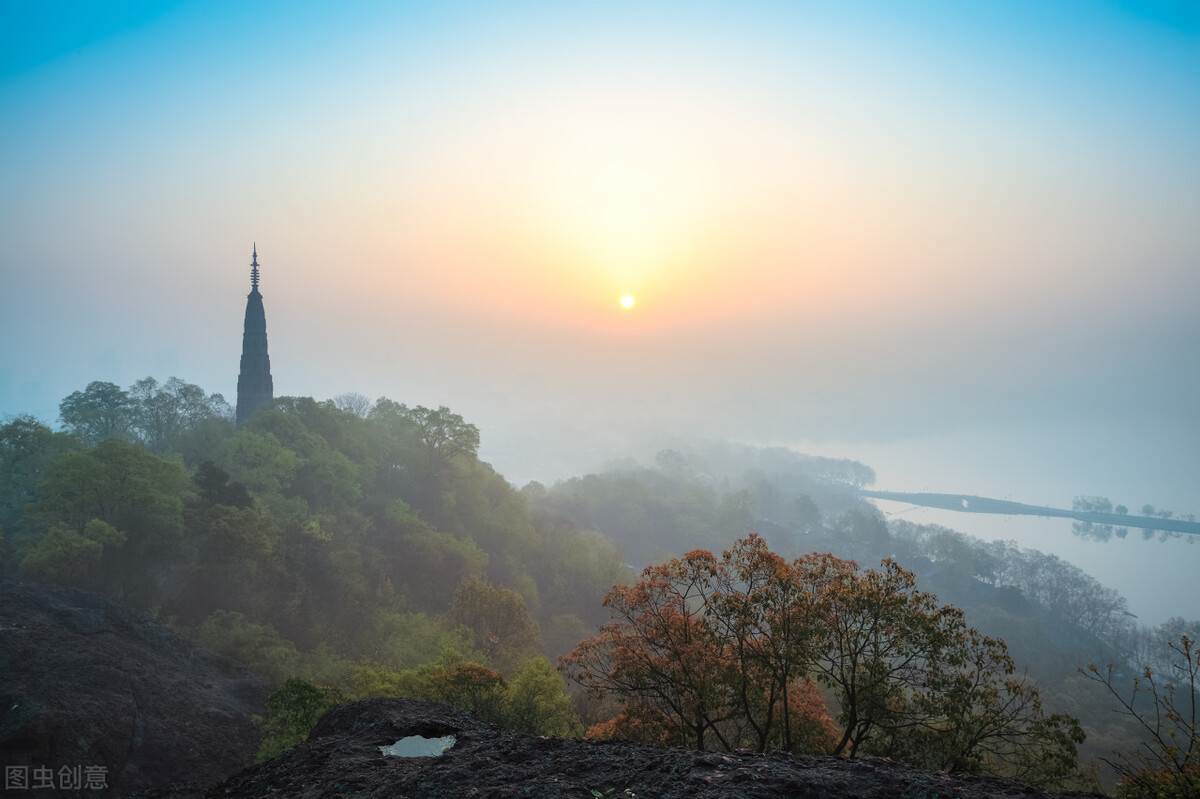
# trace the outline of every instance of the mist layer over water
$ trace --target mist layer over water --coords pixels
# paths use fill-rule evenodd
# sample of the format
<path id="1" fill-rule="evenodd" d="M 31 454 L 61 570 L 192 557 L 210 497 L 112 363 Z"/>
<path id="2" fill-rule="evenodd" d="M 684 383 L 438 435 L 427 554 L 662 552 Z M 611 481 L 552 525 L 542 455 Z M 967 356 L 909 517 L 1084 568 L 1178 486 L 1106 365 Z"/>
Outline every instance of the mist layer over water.
<path id="1" fill-rule="evenodd" d="M 865 437 L 775 440 L 762 438 L 759 430 L 737 429 L 738 418 L 715 421 L 707 428 L 698 425 L 680 434 L 680 438 L 725 437 L 763 446 L 786 446 L 798 452 L 863 461 L 877 472 L 876 489 L 965 493 L 1068 509 L 1077 495 L 1101 495 L 1138 513 L 1145 503 L 1180 514 L 1200 512 L 1200 430 L 1125 422 L 1101 426 L 1093 424 L 1019 425 L 870 440 Z M 1060 557 L 1125 595 L 1141 622 L 1153 625 L 1175 615 L 1190 618 L 1200 615 L 1200 543 L 1188 537 L 1145 541 L 1140 530 L 1131 529 L 1127 538 L 1104 542 L 1078 537 L 1067 519 L 961 513 L 881 501 L 876 504 L 886 515 L 916 523 L 942 525 L 985 540 L 1007 540 Z M 548 483 L 605 468 L 605 464 L 630 458 L 651 466 L 657 449 L 672 446 L 673 438 L 656 429 L 657 420 L 597 416 L 586 425 L 557 428 L 554 410 L 546 407 L 536 422 L 492 408 L 484 426 L 483 455 L 518 486 L 534 479 Z"/>
<path id="2" fill-rule="evenodd" d="M 963 433 L 893 441 L 885 444 L 813 442 L 795 444 L 799 450 L 862 460 L 877 470 L 877 486 L 888 490 L 964 493 L 1069 509 L 1076 495 L 1102 495 L 1137 512 L 1146 503 L 1178 513 L 1200 512 L 1200 487 L 1194 478 L 1200 471 L 1196 446 L 1181 447 L 1179 433 L 1138 430 L 1132 427 L 1090 436 L 1066 429 L 1018 429 L 986 433 Z M 1172 616 L 1195 617 L 1200 611 L 1200 542 L 1186 536 L 1162 541 L 1144 540 L 1140 530 L 1131 530 L 1127 538 L 1100 542 L 1075 536 L 1069 520 L 1032 517 L 961 513 L 879 500 L 876 504 L 886 515 L 916 523 L 946 526 L 986 540 L 1006 540 L 1061 557 L 1127 597 L 1132 611 L 1145 623 L 1158 623 Z"/>

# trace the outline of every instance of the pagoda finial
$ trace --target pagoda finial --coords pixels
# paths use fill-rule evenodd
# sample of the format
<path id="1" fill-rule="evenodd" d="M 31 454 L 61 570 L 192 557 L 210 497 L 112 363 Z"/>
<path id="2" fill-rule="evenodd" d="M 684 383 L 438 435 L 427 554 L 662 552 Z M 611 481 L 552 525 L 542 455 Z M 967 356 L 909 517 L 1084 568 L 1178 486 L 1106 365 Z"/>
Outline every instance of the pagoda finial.
<path id="1" fill-rule="evenodd" d="M 257 261 L 257 255 L 256 242 L 252 246 L 251 283 L 252 291 L 257 291 L 259 283 L 259 265 Z"/>

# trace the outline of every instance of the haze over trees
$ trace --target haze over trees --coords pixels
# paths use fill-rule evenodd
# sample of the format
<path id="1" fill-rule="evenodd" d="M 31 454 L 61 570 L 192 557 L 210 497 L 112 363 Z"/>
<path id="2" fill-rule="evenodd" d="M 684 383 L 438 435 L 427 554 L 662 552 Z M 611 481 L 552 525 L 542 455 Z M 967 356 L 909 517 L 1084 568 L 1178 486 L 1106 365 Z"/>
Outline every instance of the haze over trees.
<path id="1" fill-rule="evenodd" d="M 301 677 L 349 697 L 402 686 L 406 695 L 437 696 L 473 705 L 476 711 L 539 731 L 571 731 L 577 723 L 560 678 L 544 658 L 544 640 L 564 651 L 600 618 L 599 597 L 625 574 L 615 549 L 598 534 L 548 527 L 533 516 L 521 495 L 477 457 L 478 430 L 447 409 L 412 408 L 381 398 L 365 412 L 302 398 L 283 398 L 244 427 L 235 429 L 222 399 L 175 379 L 161 385 L 147 378 L 125 391 L 111 384 L 95 383 L 63 400 L 63 433 L 23 416 L 0 427 L 0 506 L 4 572 L 93 589 L 166 619 L 204 644 L 242 661 L 282 686 L 288 679 Z"/>
<path id="2" fill-rule="evenodd" d="M 679 444 L 643 466 L 631 461 L 551 486 L 531 483 L 518 491 L 478 457 L 480 431 L 453 411 L 345 395 L 331 401 L 285 396 L 238 429 L 224 400 L 184 381 L 145 379 L 127 389 L 97 381 L 63 399 L 61 431 L 24 416 L 0 425 L 0 568 L 6 574 L 92 589 L 163 619 L 201 644 L 249 665 L 278 687 L 265 725 L 264 757 L 296 742 L 329 703 L 369 695 L 441 698 L 503 724 L 541 734 L 615 736 L 716 748 L 887 754 L 928 768 L 1001 772 L 1046 782 L 1065 780 L 1079 732 L 1066 714 L 1077 717 L 1089 736 L 1078 752 L 1085 763 L 1135 749 L 1148 735 L 1136 716 L 1117 717 L 1103 689 L 1076 669 L 1087 662 L 1113 664 L 1114 685 L 1148 665 L 1159 675 L 1173 669 L 1171 642 L 1196 633 L 1196 622 L 1179 618 L 1153 629 L 1137 625 L 1121 596 L 1058 558 L 1002 542 L 981 542 L 945 528 L 887 520 L 852 492 L 874 479 L 862 463 L 728 444 Z M 568 652 L 567 673 L 604 696 L 571 692 L 550 662 Z M 661 644 L 653 670 L 639 656 L 652 633 Z"/>

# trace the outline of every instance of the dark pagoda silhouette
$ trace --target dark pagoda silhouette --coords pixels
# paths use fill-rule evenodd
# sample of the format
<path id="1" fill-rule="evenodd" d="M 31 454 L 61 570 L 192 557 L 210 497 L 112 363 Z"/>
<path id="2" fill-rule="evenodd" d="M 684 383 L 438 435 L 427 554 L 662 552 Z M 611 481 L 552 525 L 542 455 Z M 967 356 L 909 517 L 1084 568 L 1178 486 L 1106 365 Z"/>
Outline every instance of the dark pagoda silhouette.
<path id="1" fill-rule="evenodd" d="M 252 417 L 257 410 L 273 402 L 273 382 L 271 376 L 263 298 L 259 291 L 259 268 L 255 243 L 252 252 L 251 275 L 251 290 L 247 297 L 244 324 L 243 343 L 237 391 L 236 421 L 239 426 Z"/>

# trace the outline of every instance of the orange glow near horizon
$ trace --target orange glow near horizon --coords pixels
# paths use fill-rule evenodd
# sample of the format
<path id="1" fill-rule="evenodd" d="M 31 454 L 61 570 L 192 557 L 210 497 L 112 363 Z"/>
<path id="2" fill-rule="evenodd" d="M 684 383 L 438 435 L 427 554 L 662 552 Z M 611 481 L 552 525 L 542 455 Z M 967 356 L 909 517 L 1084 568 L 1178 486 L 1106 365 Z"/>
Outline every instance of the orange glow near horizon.
<path id="1" fill-rule="evenodd" d="M 930 320 L 1001 326 L 1013 305 L 1048 321 L 1059 317 L 1063 295 L 1075 304 L 1144 290 L 1145 277 L 1116 267 L 1124 261 L 1178 263 L 1194 203 L 1184 180 L 1166 185 L 1162 210 L 1149 217 L 1130 216 L 1114 179 L 1096 171 L 1094 153 L 1059 146 L 1054 127 L 1019 146 L 994 138 L 987 117 L 962 119 L 950 148 L 942 137 L 921 135 L 940 98 L 934 95 L 879 94 L 852 74 L 841 84 L 808 79 L 805 71 L 757 70 L 712 62 L 710 50 L 682 50 L 660 64 L 653 49 L 641 69 L 616 74 L 608 54 L 572 54 L 553 72 L 510 52 L 493 62 L 496 80 L 451 81 L 438 93 L 375 76 L 356 89 L 372 99 L 370 125 L 346 115 L 336 137 L 301 126 L 247 133 L 242 161 L 228 159 L 229 147 L 186 141 L 174 149 L 146 151 L 171 160 L 129 170 L 118 191 L 96 191 L 107 214 L 79 215 L 79 237 L 100 244 L 159 193 L 162 173 L 191 192 L 177 204 L 151 205 L 164 239 L 147 242 L 148 251 L 197 251 L 207 264 L 245 237 L 269 241 L 266 291 L 318 298 L 355 324 L 387 329 L 413 311 L 479 335 L 505 326 L 552 335 L 569 328 L 605 352 L 612 337 L 643 336 L 679 329 L 817 329 L 831 325 L 921 328 Z M 71 253 L 67 259 L 85 262 L 96 253 Z M 991 143 L 990 157 L 977 158 L 978 146 Z M 149 264 L 133 280 L 159 273 Z M 341 280 L 347 262 L 357 279 Z"/>

